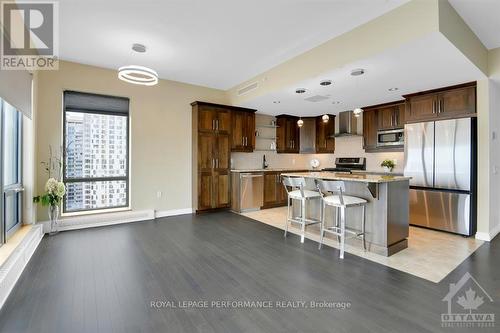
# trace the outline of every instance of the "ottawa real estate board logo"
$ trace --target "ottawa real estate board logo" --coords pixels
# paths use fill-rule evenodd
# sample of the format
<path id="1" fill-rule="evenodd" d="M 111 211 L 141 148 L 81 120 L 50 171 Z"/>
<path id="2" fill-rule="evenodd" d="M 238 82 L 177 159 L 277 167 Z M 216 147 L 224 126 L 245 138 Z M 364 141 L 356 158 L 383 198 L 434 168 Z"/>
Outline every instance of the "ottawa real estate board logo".
<path id="1" fill-rule="evenodd" d="M 26 1 L 1 1 L 1 27 L 2 31 L 1 38 L 1 70 L 51 70 L 58 69 L 58 44 L 59 40 L 58 13 L 58 3 L 49 1 L 32 2 Z"/>
<path id="2" fill-rule="evenodd" d="M 495 326 L 495 314 L 483 310 L 485 305 L 494 302 L 492 298 L 471 274 L 467 272 L 458 282 L 449 284 L 449 291 L 442 301 L 447 303 L 447 313 L 441 313 L 441 326 L 443 327 L 474 328 L 488 327 L 490 328 Z"/>

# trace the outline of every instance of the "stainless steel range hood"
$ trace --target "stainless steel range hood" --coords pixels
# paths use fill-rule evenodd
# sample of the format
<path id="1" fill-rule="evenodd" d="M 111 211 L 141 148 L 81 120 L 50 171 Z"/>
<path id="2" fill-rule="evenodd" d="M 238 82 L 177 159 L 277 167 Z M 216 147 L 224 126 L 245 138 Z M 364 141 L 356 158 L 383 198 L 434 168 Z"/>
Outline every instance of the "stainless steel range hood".
<path id="1" fill-rule="evenodd" d="M 355 116 L 353 111 L 343 111 L 345 112 L 340 112 L 337 118 L 338 124 L 338 131 L 335 135 L 335 137 L 358 136 L 362 135 L 358 131 L 358 117 Z"/>

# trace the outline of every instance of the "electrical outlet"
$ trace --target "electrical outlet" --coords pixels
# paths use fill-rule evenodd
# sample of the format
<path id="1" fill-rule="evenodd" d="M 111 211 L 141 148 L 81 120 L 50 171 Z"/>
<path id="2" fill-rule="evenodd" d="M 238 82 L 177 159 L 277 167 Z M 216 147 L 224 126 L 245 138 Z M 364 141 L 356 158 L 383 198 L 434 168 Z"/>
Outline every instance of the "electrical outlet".
<path id="1" fill-rule="evenodd" d="M 157 191 L 157 197 L 158 199 L 162 197 L 162 192 L 161 191 Z"/>

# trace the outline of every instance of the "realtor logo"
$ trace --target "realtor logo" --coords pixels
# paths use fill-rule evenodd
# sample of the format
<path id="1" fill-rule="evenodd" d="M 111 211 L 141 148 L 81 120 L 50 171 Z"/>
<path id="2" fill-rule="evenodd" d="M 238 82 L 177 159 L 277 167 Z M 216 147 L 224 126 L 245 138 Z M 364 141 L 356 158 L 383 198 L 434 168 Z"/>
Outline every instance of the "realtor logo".
<path id="1" fill-rule="evenodd" d="M 1 42 L 1 70 L 48 70 L 57 69 L 58 64 L 57 60 L 58 52 L 58 3 L 54 2 L 2 1 L 1 6 L 2 29 Z"/>
<path id="2" fill-rule="evenodd" d="M 449 293 L 441 300 L 447 303 L 448 312 L 441 314 L 441 322 L 443 327 L 459 327 L 463 328 L 480 327 L 495 327 L 495 318 L 494 313 L 482 313 L 478 310 L 482 305 L 489 302 L 493 302 L 493 300 L 480 284 L 468 272 L 456 283 L 449 284 Z"/>

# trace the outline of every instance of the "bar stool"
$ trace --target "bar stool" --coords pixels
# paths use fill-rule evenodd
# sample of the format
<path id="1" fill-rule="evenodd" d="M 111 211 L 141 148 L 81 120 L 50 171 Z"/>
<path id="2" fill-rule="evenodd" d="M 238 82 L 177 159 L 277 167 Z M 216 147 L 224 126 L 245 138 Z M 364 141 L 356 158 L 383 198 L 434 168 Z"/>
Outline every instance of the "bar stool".
<path id="1" fill-rule="evenodd" d="M 283 177 L 283 184 L 285 187 L 287 194 L 287 217 L 285 227 L 284 237 L 287 237 L 288 224 L 292 222 L 300 224 L 302 233 L 301 236 L 301 243 L 304 243 L 305 232 L 306 226 L 322 222 L 319 220 L 308 219 L 306 213 L 306 202 L 313 200 L 321 200 L 321 195 L 316 191 L 308 190 L 304 189 L 306 182 L 303 177 Z M 300 215 L 297 219 L 293 218 L 293 211 L 290 209 L 293 202 L 292 200 L 296 200 L 300 201 Z"/>
<path id="2" fill-rule="evenodd" d="M 365 231 L 365 211 L 367 200 L 354 196 L 344 195 L 345 189 L 345 185 L 343 181 L 332 181 L 316 180 L 317 187 L 322 199 L 322 210 L 319 249 L 321 249 L 323 241 L 324 233 L 328 232 L 333 234 L 340 238 L 340 259 L 344 258 L 345 241 L 346 233 L 352 234 L 356 237 L 362 236 L 364 250 L 366 250 Z M 362 207 L 362 226 L 361 232 L 352 229 L 346 228 L 345 214 L 346 208 L 350 207 Z M 325 220 L 325 214 L 326 206 L 330 206 L 335 208 L 335 226 L 330 227 L 326 227 Z M 326 196 L 325 193 L 332 193 Z M 339 225 L 339 215 L 340 217 L 340 228 Z"/>

